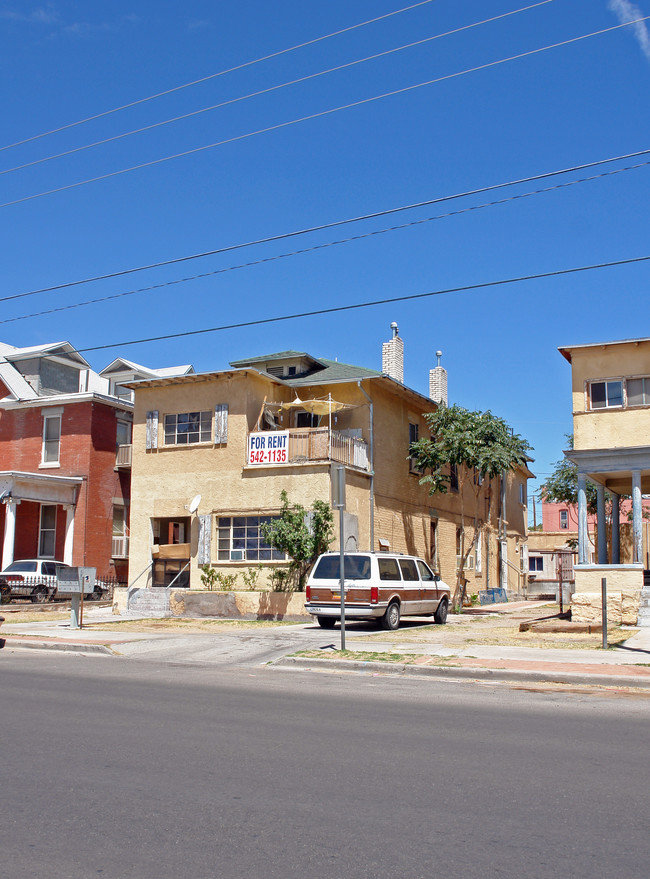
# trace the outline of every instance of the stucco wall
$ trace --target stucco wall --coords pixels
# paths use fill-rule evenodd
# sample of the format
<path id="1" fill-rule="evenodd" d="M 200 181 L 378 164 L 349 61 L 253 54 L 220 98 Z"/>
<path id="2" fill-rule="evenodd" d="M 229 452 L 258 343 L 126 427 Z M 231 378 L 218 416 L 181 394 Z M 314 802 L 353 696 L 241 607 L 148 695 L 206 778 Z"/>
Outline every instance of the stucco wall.
<path id="1" fill-rule="evenodd" d="M 629 377 L 650 375 L 650 342 L 641 341 L 622 344 L 596 346 L 571 350 L 572 373 L 572 395 L 574 419 L 574 446 L 576 450 L 613 448 L 642 446 L 647 444 L 648 411 L 647 407 L 588 411 L 587 384 L 591 380 L 618 379 Z"/>

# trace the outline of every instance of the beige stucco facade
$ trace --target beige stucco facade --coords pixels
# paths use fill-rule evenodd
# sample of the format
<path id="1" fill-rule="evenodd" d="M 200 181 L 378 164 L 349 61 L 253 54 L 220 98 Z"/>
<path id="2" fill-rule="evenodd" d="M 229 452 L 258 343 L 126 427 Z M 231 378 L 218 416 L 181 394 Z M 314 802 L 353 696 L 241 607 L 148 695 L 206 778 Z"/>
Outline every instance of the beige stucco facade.
<path id="1" fill-rule="evenodd" d="M 130 562 L 129 585 L 168 585 L 174 569 L 156 582 L 162 562 L 173 559 L 188 565 L 190 588 L 201 588 L 201 563 L 206 550 L 205 527 L 209 527 L 209 562 L 217 571 L 237 575 L 236 588 L 242 588 L 243 572 L 261 568 L 257 585 L 268 585 L 272 571 L 287 564 L 274 559 L 248 560 L 246 550 L 235 549 L 234 525 L 227 559 L 224 522 L 278 514 L 281 490 L 286 490 L 290 502 L 309 508 L 316 499 L 332 503 L 332 467 L 344 462 L 346 477 L 346 549 L 382 549 L 419 555 L 431 561 L 447 583 L 456 582 L 457 530 L 460 524 L 460 497 L 456 491 L 431 497 L 407 458 L 414 425 L 420 437 L 429 435 L 423 413 L 434 411 L 437 404 L 388 377 L 374 372 L 295 386 L 254 368 L 238 368 L 229 371 L 142 382 L 136 386 L 133 437 Z M 499 484 L 493 485 L 493 522 L 481 536 L 481 549 L 468 573 L 468 593 L 502 585 L 502 572 L 509 592 L 517 592 L 521 587 L 526 530 L 525 486 L 529 471 L 519 471 L 507 477 L 506 514 L 499 519 L 501 495 Z M 227 407 L 227 432 L 216 442 L 213 422 L 209 440 L 185 444 L 165 441 L 165 416 L 181 413 L 214 413 Z M 304 454 L 292 454 L 288 463 L 250 464 L 247 455 L 249 433 L 289 430 L 294 447 L 299 440 Z M 302 400 L 330 400 L 340 405 L 336 412 L 321 417 L 317 426 L 299 427 L 297 421 L 306 413 L 299 407 L 279 408 L 298 398 Z M 466 525 L 472 526 L 473 492 L 465 490 Z M 354 454 L 334 442 L 330 435 L 355 444 Z M 499 520 L 502 528 L 504 565 L 500 560 L 498 536 Z M 190 513 L 191 500 L 200 495 L 198 510 Z M 336 538 L 333 548 L 339 548 L 338 518 L 335 514 Z M 273 411 L 272 423 L 266 420 L 270 406 Z M 344 370 L 329 367 L 335 377 Z"/>

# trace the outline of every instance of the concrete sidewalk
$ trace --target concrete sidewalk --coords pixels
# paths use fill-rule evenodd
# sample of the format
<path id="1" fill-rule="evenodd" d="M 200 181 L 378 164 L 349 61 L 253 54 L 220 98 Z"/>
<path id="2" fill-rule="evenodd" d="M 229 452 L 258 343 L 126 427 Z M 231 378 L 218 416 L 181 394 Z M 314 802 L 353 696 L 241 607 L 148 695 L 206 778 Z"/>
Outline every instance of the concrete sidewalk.
<path id="1" fill-rule="evenodd" d="M 116 632 L 109 629 L 71 629 L 69 621 L 44 621 L 11 624 L 9 617 L 0 631 L 10 649 L 49 649 L 148 659 L 161 662 L 174 662 L 247 665 L 271 662 L 277 666 L 317 670 L 332 670 L 380 674 L 408 674 L 452 678 L 527 681 L 621 687 L 650 688 L 650 628 L 641 629 L 622 645 L 608 649 L 550 648 L 474 644 L 460 648 L 428 641 L 405 641 L 400 630 L 393 633 L 354 629 L 346 632 L 346 645 L 349 652 L 393 654 L 414 657 L 412 662 L 391 662 L 342 659 L 338 653 L 340 630 L 323 631 L 312 623 L 277 627 L 233 629 L 210 633 L 172 632 Z M 93 608 L 87 612 L 86 621 L 94 626 L 117 621 L 109 609 Z M 322 654 L 315 658 L 289 655 L 305 649 L 319 650 Z M 513 603 L 500 612 L 511 613 L 517 609 Z M 240 648 L 243 641 L 252 646 L 248 653 Z"/>

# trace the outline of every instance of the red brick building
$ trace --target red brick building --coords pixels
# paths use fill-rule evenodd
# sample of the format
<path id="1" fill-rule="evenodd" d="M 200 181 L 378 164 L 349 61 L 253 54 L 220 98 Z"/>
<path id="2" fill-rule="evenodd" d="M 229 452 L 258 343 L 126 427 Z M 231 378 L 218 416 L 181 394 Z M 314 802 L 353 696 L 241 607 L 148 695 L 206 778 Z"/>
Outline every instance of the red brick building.
<path id="1" fill-rule="evenodd" d="M 92 371 L 87 361 L 67 342 L 24 348 L 0 344 L 0 534 L 2 538 L 2 568 L 20 558 L 47 558 L 75 565 L 96 566 L 98 575 L 126 580 L 128 563 L 132 409 L 132 400 L 120 392 L 115 380 L 133 380 L 194 371 L 190 366 L 155 371 L 123 360 L 114 361 L 101 375 Z"/>

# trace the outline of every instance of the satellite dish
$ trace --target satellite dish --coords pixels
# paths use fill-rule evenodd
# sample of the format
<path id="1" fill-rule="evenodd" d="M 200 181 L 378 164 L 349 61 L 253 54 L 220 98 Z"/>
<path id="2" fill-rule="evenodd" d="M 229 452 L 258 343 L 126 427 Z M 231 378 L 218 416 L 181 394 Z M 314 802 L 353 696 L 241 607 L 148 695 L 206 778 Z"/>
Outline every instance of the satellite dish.
<path id="1" fill-rule="evenodd" d="M 189 512 L 193 514 L 198 508 L 201 501 L 201 495 L 199 494 L 193 498 L 188 507 Z"/>

